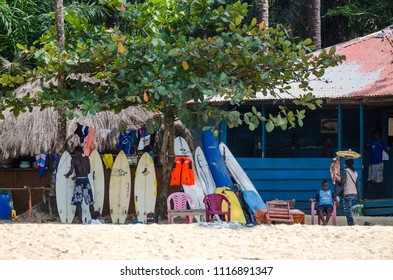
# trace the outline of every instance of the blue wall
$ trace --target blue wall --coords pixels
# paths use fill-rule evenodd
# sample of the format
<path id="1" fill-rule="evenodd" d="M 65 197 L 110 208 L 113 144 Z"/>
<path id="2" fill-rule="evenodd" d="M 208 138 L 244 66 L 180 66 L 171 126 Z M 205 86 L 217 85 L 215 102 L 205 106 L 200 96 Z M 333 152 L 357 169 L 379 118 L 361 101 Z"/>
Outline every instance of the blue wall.
<path id="1" fill-rule="evenodd" d="M 329 170 L 332 159 L 318 158 L 279 158 L 281 159 L 267 158 L 263 159 L 257 158 L 237 158 L 239 163 L 245 171 L 264 200 L 269 200 L 278 199 L 287 200 L 296 199 L 296 207 L 309 212 L 310 206 L 309 198 L 315 198 L 315 192 L 321 188 L 322 180 L 327 180 L 331 189 L 334 189 L 331 179 Z M 362 160 L 356 158 L 354 166 L 360 178 L 362 175 Z M 364 185 L 359 182 L 360 191 Z M 340 166 L 344 166 L 342 161 Z"/>

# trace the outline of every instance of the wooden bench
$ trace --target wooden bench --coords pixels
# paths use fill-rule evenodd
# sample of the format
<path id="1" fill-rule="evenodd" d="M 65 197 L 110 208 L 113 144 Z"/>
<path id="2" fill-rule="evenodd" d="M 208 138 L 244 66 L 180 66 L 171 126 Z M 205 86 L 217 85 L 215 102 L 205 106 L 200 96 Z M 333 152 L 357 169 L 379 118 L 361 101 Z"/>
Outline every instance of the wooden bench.
<path id="1" fill-rule="evenodd" d="M 169 213 L 172 219 L 172 224 L 173 222 L 174 217 L 178 216 L 186 218 L 184 217 L 188 216 L 200 216 L 202 221 L 202 219 L 205 219 L 206 214 L 206 210 L 204 209 L 188 209 L 184 210 L 168 210 Z"/>

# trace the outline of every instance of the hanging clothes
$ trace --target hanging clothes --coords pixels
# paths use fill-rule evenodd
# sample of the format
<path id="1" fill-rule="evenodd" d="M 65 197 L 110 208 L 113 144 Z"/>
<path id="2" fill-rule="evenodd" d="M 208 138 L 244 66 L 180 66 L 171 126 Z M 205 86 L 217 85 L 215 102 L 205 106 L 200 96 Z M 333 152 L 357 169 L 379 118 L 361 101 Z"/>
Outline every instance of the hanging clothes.
<path id="1" fill-rule="evenodd" d="M 111 154 L 104 154 L 102 157 L 103 162 L 107 170 L 108 169 L 112 169 L 114 162 L 113 155 Z"/>
<path id="2" fill-rule="evenodd" d="M 81 144 L 84 143 L 84 140 L 86 136 L 87 136 L 89 131 L 89 127 L 85 125 L 81 125 L 78 121 L 77 123 L 77 127 L 75 131 L 74 130 L 74 134 L 78 135 L 80 139 L 80 142 Z"/>
<path id="3" fill-rule="evenodd" d="M 188 157 L 176 157 L 174 161 L 175 165 L 175 166 L 171 172 L 171 177 L 170 186 L 177 186 L 181 184 L 188 185 L 194 185 L 195 181 L 194 170 L 193 172 L 192 165 L 192 159 Z"/>
<path id="4" fill-rule="evenodd" d="M 136 146 L 137 142 L 137 131 L 135 130 L 127 130 L 122 133 L 120 133 L 119 140 L 119 153 L 122 149 L 123 150 L 125 154 L 132 154 L 134 151 L 133 147 Z"/>
<path id="5" fill-rule="evenodd" d="M 138 130 L 139 141 L 138 148 L 139 151 L 144 150 L 145 147 L 150 145 L 151 140 L 151 136 L 146 127 L 143 127 Z"/>
<path id="6" fill-rule="evenodd" d="M 43 177 L 46 168 L 46 164 L 47 154 L 43 153 L 39 154 L 35 154 L 35 159 L 37 166 L 39 169 L 39 177 Z"/>
<path id="7" fill-rule="evenodd" d="M 84 141 L 84 154 L 87 158 L 94 149 L 94 145 L 95 135 L 96 130 L 94 127 L 90 127 L 89 130 L 88 134 Z"/>

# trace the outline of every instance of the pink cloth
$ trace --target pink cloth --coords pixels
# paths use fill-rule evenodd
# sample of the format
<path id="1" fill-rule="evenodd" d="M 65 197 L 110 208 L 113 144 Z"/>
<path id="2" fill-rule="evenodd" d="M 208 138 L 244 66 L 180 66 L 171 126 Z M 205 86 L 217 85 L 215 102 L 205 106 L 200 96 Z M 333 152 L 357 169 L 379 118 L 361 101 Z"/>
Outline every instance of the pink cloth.
<path id="1" fill-rule="evenodd" d="M 89 131 L 88 132 L 87 137 L 85 137 L 84 142 L 84 155 L 88 157 L 90 154 L 94 149 L 94 142 L 96 129 L 93 127 L 89 127 Z"/>

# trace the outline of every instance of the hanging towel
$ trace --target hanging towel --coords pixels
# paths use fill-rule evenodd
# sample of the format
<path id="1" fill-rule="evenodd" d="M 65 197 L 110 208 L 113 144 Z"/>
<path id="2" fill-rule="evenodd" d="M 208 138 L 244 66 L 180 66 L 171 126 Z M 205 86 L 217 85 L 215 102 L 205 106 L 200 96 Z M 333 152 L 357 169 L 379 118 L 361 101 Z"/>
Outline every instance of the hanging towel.
<path id="1" fill-rule="evenodd" d="M 80 140 L 81 145 L 83 142 L 84 144 L 84 140 L 87 135 L 88 135 L 89 127 L 85 125 L 80 125 L 82 124 L 77 123 L 77 127 L 75 131 L 74 130 L 74 134 L 77 134 L 79 136 Z"/>
<path id="2" fill-rule="evenodd" d="M 35 154 L 35 158 L 37 166 L 39 169 L 39 177 L 43 177 L 44 175 L 45 170 L 46 166 L 46 162 L 47 154 L 43 153 L 39 154 Z"/>
<path id="3" fill-rule="evenodd" d="M 136 145 L 137 141 L 137 131 L 135 130 L 126 130 L 125 132 L 121 133 L 120 132 L 119 141 L 119 153 L 122 149 L 123 150 L 125 154 L 131 154 L 134 152 L 133 147 L 134 146 Z"/>
<path id="4" fill-rule="evenodd" d="M 90 154 L 94 149 L 94 145 L 95 133 L 96 129 L 94 127 L 90 127 L 89 130 L 88 134 L 84 141 L 84 154 L 87 158 Z"/>
<path id="5" fill-rule="evenodd" d="M 112 169 L 114 161 L 113 158 L 112 154 L 104 154 L 102 157 L 103 162 L 105 165 L 106 169 Z"/>
<path id="6" fill-rule="evenodd" d="M 146 127 L 143 127 L 138 130 L 139 137 L 139 141 L 138 148 L 139 151 L 144 150 L 145 147 L 150 145 L 151 136 L 148 131 Z"/>

